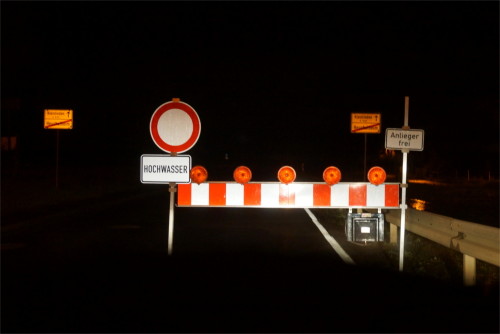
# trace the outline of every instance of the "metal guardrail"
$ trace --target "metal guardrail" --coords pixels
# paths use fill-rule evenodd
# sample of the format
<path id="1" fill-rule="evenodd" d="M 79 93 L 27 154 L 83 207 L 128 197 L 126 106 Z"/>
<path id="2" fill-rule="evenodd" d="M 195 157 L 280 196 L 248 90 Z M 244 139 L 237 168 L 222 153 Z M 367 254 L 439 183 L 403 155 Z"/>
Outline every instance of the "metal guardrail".
<path id="1" fill-rule="evenodd" d="M 405 229 L 420 236 L 457 251 L 461 252 L 464 256 L 464 285 L 475 285 L 476 269 L 476 259 L 478 259 L 496 266 L 500 266 L 500 229 L 498 228 L 460 220 L 445 216 L 424 211 L 420 211 L 410 208 L 406 209 Z M 401 220 L 401 209 L 397 210 L 390 210 L 385 213 L 385 220 L 396 226 L 400 226 Z M 391 225 L 391 232 L 390 243 L 397 243 L 397 234 Z"/>

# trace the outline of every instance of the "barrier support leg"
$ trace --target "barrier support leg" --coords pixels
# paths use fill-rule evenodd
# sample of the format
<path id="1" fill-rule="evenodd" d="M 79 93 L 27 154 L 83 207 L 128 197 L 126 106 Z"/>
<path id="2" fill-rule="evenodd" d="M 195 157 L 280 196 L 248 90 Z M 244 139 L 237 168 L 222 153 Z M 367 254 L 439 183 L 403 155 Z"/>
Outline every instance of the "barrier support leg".
<path id="1" fill-rule="evenodd" d="M 467 286 L 475 286 L 476 284 L 476 258 L 470 256 L 465 254 L 463 254 L 463 273 L 464 285 Z"/>

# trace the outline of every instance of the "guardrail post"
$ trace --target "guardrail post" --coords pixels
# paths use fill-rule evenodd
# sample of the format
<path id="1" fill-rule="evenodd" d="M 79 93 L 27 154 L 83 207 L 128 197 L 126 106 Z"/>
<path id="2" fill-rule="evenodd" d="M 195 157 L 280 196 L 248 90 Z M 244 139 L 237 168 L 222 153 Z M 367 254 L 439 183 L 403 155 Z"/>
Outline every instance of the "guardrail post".
<path id="1" fill-rule="evenodd" d="M 389 224 L 390 228 L 390 244 L 397 244 L 398 238 L 397 234 L 398 230 L 397 225 L 393 224 Z"/>
<path id="2" fill-rule="evenodd" d="M 472 286 L 476 285 L 476 258 L 473 257 L 465 254 L 463 254 L 463 273 L 464 285 L 467 286 Z"/>

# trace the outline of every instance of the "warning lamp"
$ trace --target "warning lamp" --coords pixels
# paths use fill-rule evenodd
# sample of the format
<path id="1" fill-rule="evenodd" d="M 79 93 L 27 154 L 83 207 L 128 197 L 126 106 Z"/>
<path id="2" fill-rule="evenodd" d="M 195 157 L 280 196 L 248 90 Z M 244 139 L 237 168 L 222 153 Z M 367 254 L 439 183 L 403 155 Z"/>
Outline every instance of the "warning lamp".
<path id="1" fill-rule="evenodd" d="M 278 177 L 279 181 L 285 184 L 287 184 L 291 183 L 295 180 L 296 176 L 296 172 L 295 171 L 292 167 L 288 166 L 284 166 L 280 168 L 278 172 Z"/>
<path id="2" fill-rule="evenodd" d="M 190 177 L 192 181 L 198 184 L 205 182 L 207 180 L 208 174 L 207 170 L 202 166 L 194 166 L 190 171 Z"/>
<path id="3" fill-rule="evenodd" d="M 252 176 L 251 170 L 248 167 L 244 166 L 239 166 L 234 170 L 233 175 L 235 181 L 241 184 L 243 184 L 247 183 L 251 180 Z"/>
<path id="4" fill-rule="evenodd" d="M 337 167 L 331 166 L 325 169 L 323 173 L 323 178 L 325 182 L 329 185 L 333 185 L 338 183 L 341 179 L 341 174 L 340 170 Z"/>
<path id="5" fill-rule="evenodd" d="M 369 170 L 367 175 L 369 182 L 375 185 L 379 185 L 385 182 L 386 178 L 386 173 L 384 169 L 380 167 L 376 166 L 374 167 L 373 167 Z"/>

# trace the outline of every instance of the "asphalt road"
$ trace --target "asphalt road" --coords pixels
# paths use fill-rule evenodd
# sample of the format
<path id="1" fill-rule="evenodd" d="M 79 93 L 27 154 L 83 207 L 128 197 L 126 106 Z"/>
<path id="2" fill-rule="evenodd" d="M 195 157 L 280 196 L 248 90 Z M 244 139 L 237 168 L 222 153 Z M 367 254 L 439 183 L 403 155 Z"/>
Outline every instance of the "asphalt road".
<path id="1" fill-rule="evenodd" d="M 175 208 L 174 255 L 167 256 L 168 192 L 158 192 L 158 186 L 145 191 L 120 197 L 98 199 L 26 216 L 18 221 L 2 221 L 2 332 L 317 332 L 498 332 L 498 299 L 482 297 L 476 290 L 465 289 L 420 279 L 384 269 L 388 261 L 376 245 L 361 247 L 346 242 L 343 230 L 331 222 L 319 220 L 358 265 L 348 265 L 334 251 L 303 209 Z"/>

